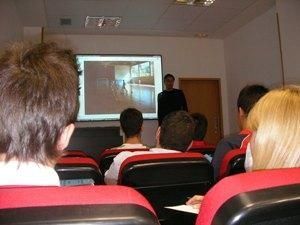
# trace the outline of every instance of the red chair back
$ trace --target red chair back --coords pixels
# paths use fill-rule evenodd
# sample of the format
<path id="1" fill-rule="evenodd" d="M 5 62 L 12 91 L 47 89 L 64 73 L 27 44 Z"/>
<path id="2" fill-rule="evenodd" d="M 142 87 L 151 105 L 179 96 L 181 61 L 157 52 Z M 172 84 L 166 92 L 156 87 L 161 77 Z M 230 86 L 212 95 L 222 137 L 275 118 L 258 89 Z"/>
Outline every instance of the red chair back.
<path id="1" fill-rule="evenodd" d="M 242 148 L 240 149 L 234 149 L 227 153 L 226 154 L 223 159 L 221 163 L 219 175 L 218 180 L 219 180 L 227 176 L 231 175 L 245 172 L 244 163 L 245 159 L 246 149 Z"/>
<path id="2" fill-rule="evenodd" d="M 163 208 L 166 206 L 184 204 L 189 196 L 192 196 L 198 193 L 205 194 L 211 186 L 213 182 L 213 169 L 209 162 L 199 153 L 164 153 L 162 154 L 150 154 L 131 156 L 124 161 L 121 166 L 118 178 L 118 184 L 129 186 L 134 188 L 144 195 L 153 205 L 161 221 L 167 221 L 172 225 L 172 216 L 170 216 L 170 210 Z"/>
<path id="3" fill-rule="evenodd" d="M 288 207 L 290 212 L 295 214 L 295 210 L 296 208 L 298 219 L 300 215 L 299 211 L 300 201 L 300 168 L 292 168 L 290 169 L 280 169 L 256 171 L 227 177 L 218 182 L 205 196 L 202 202 L 196 225 L 203 225 L 220 224 L 224 225 L 245 224 L 247 220 L 254 219 L 255 222 L 246 224 L 254 224 L 261 219 L 263 221 L 267 221 L 276 218 L 280 220 L 280 216 L 282 219 L 286 216 L 293 216 L 293 214 L 289 214 L 285 207 Z M 224 211 L 224 205 L 227 204 L 227 206 Z M 275 222 L 267 224 L 277 224 Z M 289 207 L 290 203 L 293 207 Z"/>
<path id="4" fill-rule="evenodd" d="M 103 184 L 103 176 L 99 168 L 97 163 L 91 158 L 87 157 L 63 157 L 58 160 L 58 161 L 55 166 L 55 169 L 59 176 L 61 183 L 62 186 L 85 185 L 92 184 Z"/>
<path id="5" fill-rule="evenodd" d="M 2 224 L 69 224 L 73 223 L 90 224 L 119 224 L 120 220 L 124 224 L 145 224 L 158 225 L 158 223 L 154 210 L 146 199 L 133 189 L 122 186 L 81 186 L 79 187 L 0 187 L 0 215 Z"/>
<path id="6" fill-rule="evenodd" d="M 205 142 L 206 141 L 201 141 L 193 140 L 192 145 L 188 150 L 188 152 L 198 152 L 204 155 L 210 155 L 208 156 L 213 157 L 215 150 L 216 146 Z"/>
<path id="7" fill-rule="evenodd" d="M 84 152 L 80 150 L 65 150 L 63 154 L 63 157 L 88 157 L 88 155 Z"/>
<path id="8" fill-rule="evenodd" d="M 245 160 L 245 156 L 248 143 L 250 142 L 251 136 L 249 133 L 244 139 L 241 144 L 241 147 L 238 149 L 234 149 L 225 154 L 224 158 L 222 160 L 220 167 L 219 175 L 218 180 L 219 180 L 227 176 L 245 172 L 244 164 Z"/>

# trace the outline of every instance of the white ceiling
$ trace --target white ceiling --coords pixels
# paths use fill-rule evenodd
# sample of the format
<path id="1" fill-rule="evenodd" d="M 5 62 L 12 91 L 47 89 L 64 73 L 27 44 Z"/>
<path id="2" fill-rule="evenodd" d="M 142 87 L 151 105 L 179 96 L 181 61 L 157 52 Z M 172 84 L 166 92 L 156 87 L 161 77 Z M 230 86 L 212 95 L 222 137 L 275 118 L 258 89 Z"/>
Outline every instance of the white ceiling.
<path id="1" fill-rule="evenodd" d="M 111 34 L 134 35 L 178 36 L 185 36 L 194 37 L 200 34 L 206 34 L 212 38 L 223 38 L 236 27 L 240 26 L 264 11 L 272 5 L 274 0 L 215 0 L 215 3 L 209 7 L 176 5 L 173 0 L 15 0 L 16 7 L 18 12 L 19 18 L 23 26 L 41 26 L 45 28 L 46 33 L 83 34 Z M 84 24 L 86 16 L 117 16 L 122 17 L 122 21 L 119 27 L 115 28 L 105 28 L 99 29 L 95 28 L 84 28 Z M 60 26 L 60 18 L 69 18 L 73 21 L 71 25 Z"/>

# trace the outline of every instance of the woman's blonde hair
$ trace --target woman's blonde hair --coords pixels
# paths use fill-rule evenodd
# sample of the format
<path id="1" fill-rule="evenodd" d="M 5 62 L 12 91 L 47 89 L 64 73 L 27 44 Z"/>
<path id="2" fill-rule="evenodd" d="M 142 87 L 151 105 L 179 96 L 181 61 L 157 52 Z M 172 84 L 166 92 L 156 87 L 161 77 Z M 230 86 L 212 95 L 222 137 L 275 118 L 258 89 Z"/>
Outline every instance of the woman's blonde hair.
<path id="1" fill-rule="evenodd" d="M 251 151 L 253 159 L 253 165 L 252 170 L 298 167 L 300 166 L 300 86 L 287 86 L 282 88 L 273 90 L 260 99 L 251 111 L 248 117 L 248 124 L 249 128 L 256 132 L 255 136 L 251 143 Z"/>

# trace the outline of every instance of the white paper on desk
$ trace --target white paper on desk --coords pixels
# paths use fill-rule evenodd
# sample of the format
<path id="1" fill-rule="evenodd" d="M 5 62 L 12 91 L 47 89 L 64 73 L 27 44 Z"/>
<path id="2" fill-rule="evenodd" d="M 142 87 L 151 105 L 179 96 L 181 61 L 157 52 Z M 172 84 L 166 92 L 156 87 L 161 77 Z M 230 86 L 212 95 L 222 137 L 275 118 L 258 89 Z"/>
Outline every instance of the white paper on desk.
<path id="1" fill-rule="evenodd" d="M 176 206 L 166 206 L 165 208 L 171 209 L 175 210 L 180 211 L 191 213 L 197 214 L 199 213 L 199 209 L 195 208 L 194 208 L 190 205 L 178 205 Z"/>

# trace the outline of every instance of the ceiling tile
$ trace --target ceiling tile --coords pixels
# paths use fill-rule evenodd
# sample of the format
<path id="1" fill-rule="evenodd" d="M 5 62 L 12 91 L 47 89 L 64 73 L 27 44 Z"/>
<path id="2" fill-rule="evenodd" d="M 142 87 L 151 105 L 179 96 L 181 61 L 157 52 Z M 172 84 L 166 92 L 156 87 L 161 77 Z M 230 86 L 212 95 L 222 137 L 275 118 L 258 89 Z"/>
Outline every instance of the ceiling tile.
<path id="1" fill-rule="evenodd" d="M 41 26 L 41 27 L 46 25 L 46 20 L 44 6 L 44 2 L 39 0 L 29 0 L 25 1 L 21 0 L 16 0 L 15 2 L 20 21 L 22 22 L 23 26 Z"/>
<path id="2" fill-rule="evenodd" d="M 164 11 L 169 7 L 169 1 L 160 1 L 150 0 L 152 1 L 146 0 L 141 0 L 135 1 L 137 0 L 132 0 L 128 2 L 126 13 L 125 15 L 127 16 L 134 17 L 154 17 L 159 18 Z"/>
<path id="3" fill-rule="evenodd" d="M 129 0 L 115 0 L 111 1 L 97 0 L 45 0 L 46 6 L 46 10 L 48 15 L 70 15 L 99 16 L 103 15 L 110 16 L 121 16 L 125 14 Z"/>
<path id="4" fill-rule="evenodd" d="M 193 23 L 190 25 L 186 27 L 186 31 L 205 32 L 203 33 L 212 32 L 219 28 L 223 25 L 223 22 L 219 20 L 216 20 L 206 21 L 203 20 L 198 22 Z"/>
<path id="5" fill-rule="evenodd" d="M 174 5 L 173 5 L 169 7 L 162 16 L 161 18 L 163 19 L 172 18 L 177 18 L 179 17 L 183 20 L 185 20 L 189 22 L 193 21 L 195 18 L 203 13 L 207 10 L 207 8 L 196 6 L 175 5 Z"/>
<path id="6" fill-rule="evenodd" d="M 185 28 L 185 27 L 190 23 L 185 20 L 182 20 L 180 17 L 176 19 L 169 18 L 167 19 L 160 19 L 158 23 L 152 28 L 156 29 L 171 30 L 179 31 L 177 30 L 184 30 Z"/>
<path id="7" fill-rule="evenodd" d="M 141 29 L 151 29 L 157 22 L 157 18 L 151 17 L 147 18 L 143 17 L 126 17 L 122 18 L 122 21 L 120 25 L 120 29 L 136 29 L 134 30 Z"/>
<path id="8" fill-rule="evenodd" d="M 215 7 L 230 8 L 243 9 L 247 7 L 257 1 L 258 0 L 215 0 L 214 4 L 211 6 Z"/>
<path id="9" fill-rule="evenodd" d="M 198 22 L 205 21 L 208 23 L 210 22 L 208 21 L 215 20 L 222 21 L 225 23 L 230 20 L 235 16 L 239 14 L 240 12 L 240 10 L 236 9 L 232 9 L 215 7 L 211 7 L 207 10 L 197 18 L 194 22 Z"/>

